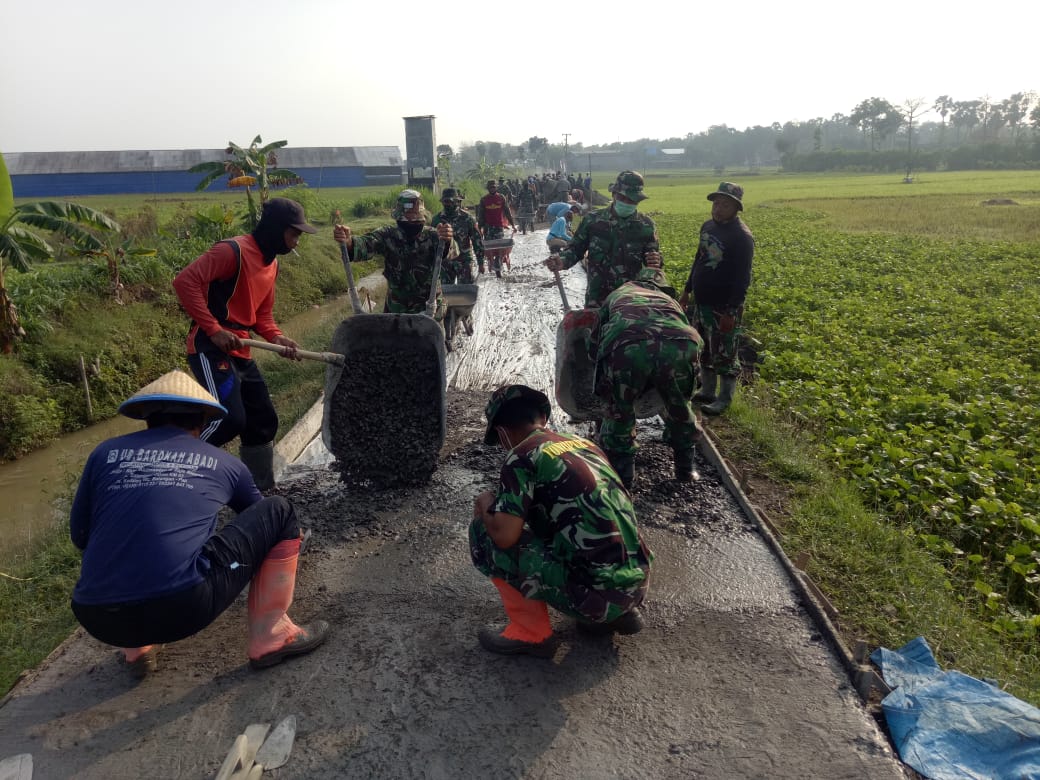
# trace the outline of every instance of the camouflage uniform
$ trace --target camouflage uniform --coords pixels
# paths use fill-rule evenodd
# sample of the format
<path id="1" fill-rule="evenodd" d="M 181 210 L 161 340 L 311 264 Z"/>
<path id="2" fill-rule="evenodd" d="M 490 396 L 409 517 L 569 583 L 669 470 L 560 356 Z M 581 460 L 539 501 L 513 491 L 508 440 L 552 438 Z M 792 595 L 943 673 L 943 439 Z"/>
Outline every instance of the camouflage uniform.
<path id="1" fill-rule="evenodd" d="M 441 280 L 443 284 L 461 283 L 470 285 L 476 281 L 472 267 L 475 259 L 483 269 L 483 241 L 474 216 L 460 207 L 451 218 L 443 211 L 437 214 L 432 221 L 432 227 L 436 228 L 438 224 L 447 223 L 452 226 L 455 240 L 461 249 L 460 253 L 455 259 L 442 261 Z"/>
<path id="2" fill-rule="evenodd" d="M 442 251 L 436 230 L 425 226 L 415 239 L 408 239 L 396 224 L 379 228 L 367 234 L 354 237 L 351 261 L 364 261 L 377 254 L 384 257 L 384 276 L 387 280 L 388 288 L 384 311 L 391 313 L 424 313 L 433 281 L 433 272 L 437 252 Z M 445 312 L 443 298 L 438 279 L 435 319 L 442 320 Z M 459 255 L 458 245 L 453 239 L 446 257 L 441 263 L 453 260 Z"/>
<path id="3" fill-rule="evenodd" d="M 697 360 L 702 340 L 675 300 L 652 284 L 634 281 L 624 284 L 608 296 L 599 311 L 599 344 L 598 348 L 599 394 L 610 398 L 610 408 L 603 422 L 600 434 L 604 450 L 629 455 L 636 451 L 634 402 L 649 389 L 656 389 L 665 405 L 663 441 L 676 450 L 690 449 L 702 434 L 690 402 L 696 385 Z M 648 269 L 640 274 L 640 278 L 654 273 Z"/>
<path id="4" fill-rule="evenodd" d="M 584 218 L 576 230 L 569 247 L 560 254 L 563 268 L 570 268 L 588 254 L 587 269 L 588 280 L 585 307 L 600 307 L 607 296 L 625 282 L 633 280 L 645 264 L 646 252 L 660 250 L 655 224 L 652 219 L 636 211 L 627 217 L 619 217 L 612 204 L 607 208 L 593 212 Z M 624 194 L 636 203 L 645 199 L 642 176 L 632 171 L 622 171 L 612 187 L 612 192 Z"/>
<path id="5" fill-rule="evenodd" d="M 538 198 L 533 187 L 523 187 L 517 196 L 517 218 L 521 231 L 525 233 L 529 229 L 534 231 L 534 221 L 538 203 L 537 202 Z"/>
<path id="6" fill-rule="evenodd" d="M 652 554 L 637 531 L 633 503 L 601 450 L 588 440 L 538 428 L 508 453 L 491 512 L 505 512 L 526 519 L 519 542 L 506 550 L 495 546 L 480 518 L 470 525 L 470 546 L 473 563 L 485 576 L 502 578 L 527 598 L 545 602 L 564 613 L 583 620 L 601 623 L 615 620 L 641 604 L 647 591 Z"/>

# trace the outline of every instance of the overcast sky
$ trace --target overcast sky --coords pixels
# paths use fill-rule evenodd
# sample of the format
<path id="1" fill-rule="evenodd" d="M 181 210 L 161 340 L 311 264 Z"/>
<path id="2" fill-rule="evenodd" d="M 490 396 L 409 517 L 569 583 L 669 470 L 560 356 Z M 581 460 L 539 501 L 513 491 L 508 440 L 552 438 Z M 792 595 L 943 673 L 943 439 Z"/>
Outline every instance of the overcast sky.
<path id="1" fill-rule="evenodd" d="M 573 3 L 444 1 L 427 3 L 344 0 L 181 0 L 159 3 L 148 0 L 55 0 L 48 2 L 11 1 L 0 10 L 0 151 L 220 148 L 230 140 L 245 146 L 259 133 L 266 142 L 284 139 L 297 146 L 405 146 L 403 116 L 434 114 L 437 143 L 459 147 L 479 140 L 518 144 L 532 136 L 587 145 L 697 133 L 719 123 L 738 128 L 847 113 L 864 98 L 880 96 L 897 105 L 910 98 L 1003 99 L 1018 91 L 1040 90 L 1040 62 L 1036 57 L 1040 0 L 969 4 L 960 0 L 939 4 L 915 0 L 809 0 L 690 3 L 683 0 L 598 1 Z"/>

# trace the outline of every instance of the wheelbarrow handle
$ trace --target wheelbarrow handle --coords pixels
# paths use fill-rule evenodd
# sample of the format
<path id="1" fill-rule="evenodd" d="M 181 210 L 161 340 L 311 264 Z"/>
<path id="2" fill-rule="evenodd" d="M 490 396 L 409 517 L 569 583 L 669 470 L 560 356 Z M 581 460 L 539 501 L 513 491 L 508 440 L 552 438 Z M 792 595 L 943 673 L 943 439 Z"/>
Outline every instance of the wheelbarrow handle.
<path id="1" fill-rule="evenodd" d="M 570 307 L 569 303 L 559 270 L 554 269 L 553 272 L 556 284 L 559 290 L 565 312 L 570 311 Z"/>
<path id="2" fill-rule="evenodd" d="M 324 352 L 317 352 L 300 349 L 296 349 L 295 354 L 301 358 L 323 362 L 334 365 L 343 366 L 345 361 L 344 355 L 336 353 Z M 283 355 L 288 351 L 287 347 L 253 339 L 241 338 L 240 341 L 244 346 L 275 352 Z"/>
<path id="3" fill-rule="evenodd" d="M 361 304 L 352 271 L 352 266 L 347 247 L 345 243 L 340 243 L 341 257 L 345 270 L 347 278 L 351 302 L 354 314 L 362 314 Z"/>
<path id="4" fill-rule="evenodd" d="M 442 262 L 445 257 L 449 254 L 451 247 L 451 241 L 441 240 L 438 245 L 436 253 L 430 292 L 428 298 L 425 312 L 428 317 L 435 318 L 437 290 L 439 285 Z"/>

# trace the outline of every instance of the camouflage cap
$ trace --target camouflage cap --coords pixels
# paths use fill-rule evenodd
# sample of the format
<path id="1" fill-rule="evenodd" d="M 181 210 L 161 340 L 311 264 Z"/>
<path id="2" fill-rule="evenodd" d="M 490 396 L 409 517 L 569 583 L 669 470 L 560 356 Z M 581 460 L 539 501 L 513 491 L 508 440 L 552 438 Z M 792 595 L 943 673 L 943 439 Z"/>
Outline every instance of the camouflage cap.
<path id="1" fill-rule="evenodd" d="M 674 287 L 670 286 L 664 273 L 660 268 L 643 267 L 637 275 L 634 281 L 640 284 L 653 286 L 672 297 L 676 297 L 676 292 Z"/>
<path id="2" fill-rule="evenodd" d="M 442 190 L 440 198 L 441 202 L 447 201 L 460 202 L 463 200 L 462 196 L 456 188 L 452 187 L 447 187 Z"/>
<path id="3" fill-rule="evenodd" d="M 616 180 L 611 189 L 612 192 L 621 194 L 635 202 L 641 201 L 649 197 L 643 193 L 644 179 L 638 172 L 627 170 L 619 173 Z"/>
<path id="4" fill-rule="evenodd" d="M 484 439 L 484 444 L 492 444 L 496 442 L 497 438 L 494 428 L 497 415 L 508 402 L 516 400 L 524 400 L 535 406 L 548 419 L 551 414 L 551 405 L 547 396 L 543 393 L 523 385 L 516 384 L 503 386 L 494 391 L 486 407 L 485 414 L 488 421 Z"/>
<path id="5" fill-rule="evenodd" d="M 733 199 L 738 204 L 738 210 L 743 211 L 742 199 L 744 194 L 743 188 L 735 183 L 727 182 L 721 182 L 717 190 L 711 193 L 707 197 L 708 200 L 713 201 L 721 195 Z"/>
<path id="6" fill-rule="evenodd" d="M 421 193 L 415 190 L 409 189 L 405 189 L 398 195 L 396 203 L 391 214 L 393 218 L 397 220 L 406 219 L 415 214 L 424 215 L 425 211 L 423 199 Z"/>

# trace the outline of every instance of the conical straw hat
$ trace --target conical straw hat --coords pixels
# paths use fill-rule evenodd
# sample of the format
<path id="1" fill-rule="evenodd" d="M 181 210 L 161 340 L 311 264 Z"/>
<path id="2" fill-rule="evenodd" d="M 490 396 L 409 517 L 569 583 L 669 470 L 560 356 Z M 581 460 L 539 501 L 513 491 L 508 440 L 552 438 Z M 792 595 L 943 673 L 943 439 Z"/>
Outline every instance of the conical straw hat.
<path id="1" fill-rule="evenodd" d="M 191 376 L 181 370 L 173 370 L 147 385 L 121 404 L 119 412 L 132 419 L 145 419 L 149 416 L 158 412 L 169 412 L 204 411 L 208 416 L 222 418 L 227 415 L 227 410 L 201 385 Z"/>

